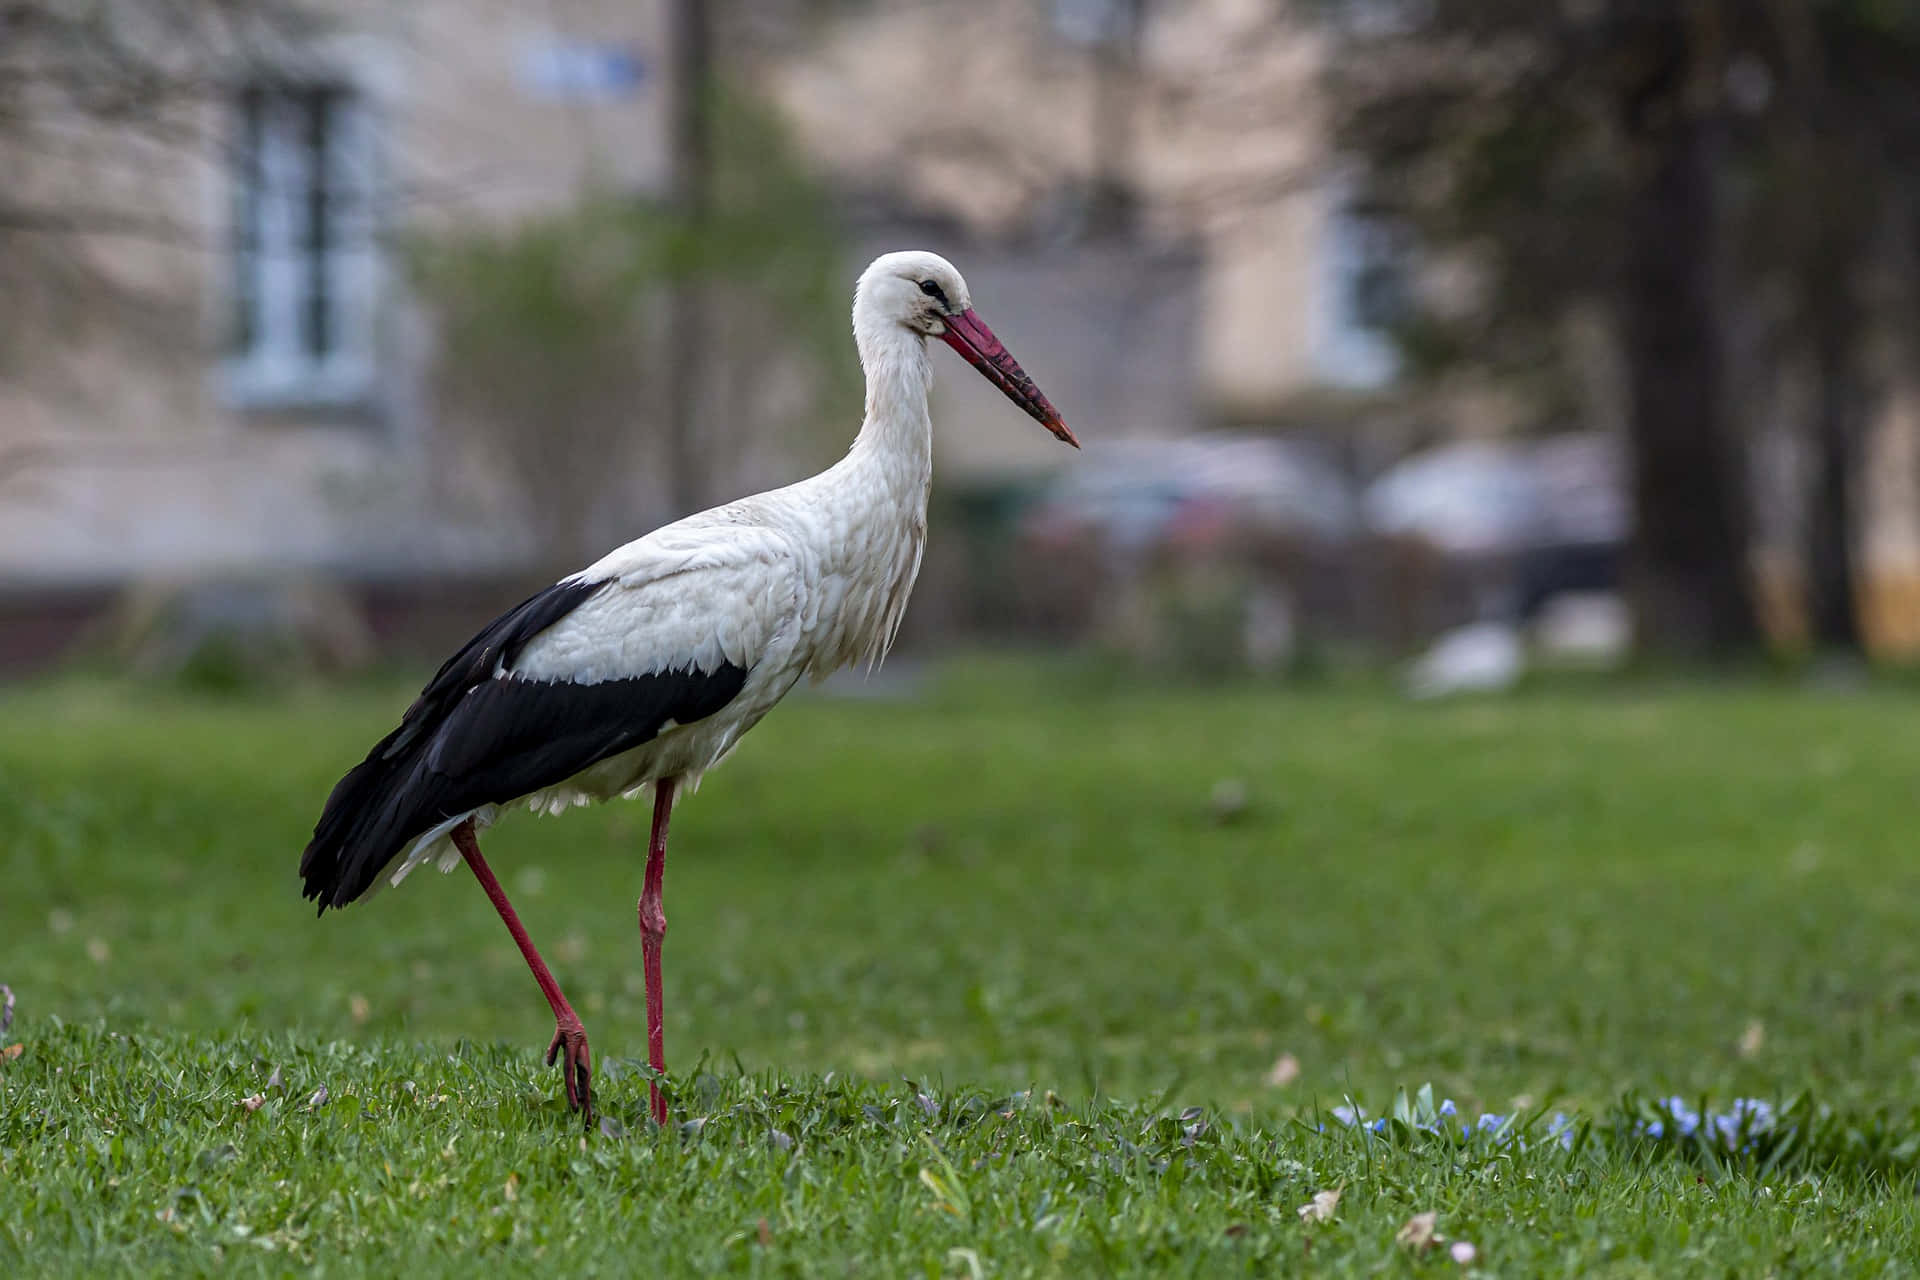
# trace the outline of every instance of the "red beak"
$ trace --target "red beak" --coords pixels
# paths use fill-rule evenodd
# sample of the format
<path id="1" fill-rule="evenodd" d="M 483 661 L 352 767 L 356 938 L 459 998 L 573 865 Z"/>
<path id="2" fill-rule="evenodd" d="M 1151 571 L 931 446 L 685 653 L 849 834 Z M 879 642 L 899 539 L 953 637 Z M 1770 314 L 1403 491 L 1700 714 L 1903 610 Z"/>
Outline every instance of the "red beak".
<path id="1" fill-rule="evenodd" d="M 971 308 L 956 316 L 946 316 L 943 340 L 1060 440 L 1079 449 L 1078 442 L 1057 411 L 1010 353 Z"/>

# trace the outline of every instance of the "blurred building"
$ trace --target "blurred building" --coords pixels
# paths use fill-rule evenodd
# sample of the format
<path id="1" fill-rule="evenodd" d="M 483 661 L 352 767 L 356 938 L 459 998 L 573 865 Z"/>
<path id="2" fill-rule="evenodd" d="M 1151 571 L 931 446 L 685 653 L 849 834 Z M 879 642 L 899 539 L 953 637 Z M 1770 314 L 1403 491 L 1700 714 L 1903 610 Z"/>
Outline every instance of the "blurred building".
<path id="1" fill-rule="evenodd" d="M 431 332 L 409 303 L 395 237 L 408 229 L 477 216 L 503 218 L 568 202 L 590 173 L 636 191 L 661 190 L 667 177 L 660 0 L 425 0 L 400 6 L 330 0 L 340 28 L 319 38 L 262 38 L 183 144 L 104 134 L 78 137 L 60 164 L 41 163 L 31 178 L 67 205 L 137 207 L 178 232 L 87 243 L 141 290 L 134 312 L 153 321 L 136 333 L 118 316 L 0 374 L 0 455 L 18 462 L 0 481 L 0 584 L 11 590 L 115 585 L 138 578 L 272 567 L 383 576 L 490 568 L 513 554 L 512 532 L 478 519 L 454 527 L 430 513 L 424 377 Z"/>
<path id="2" fill-rule="evenodd" d="M 669 185 L 665 0 L 428 0 L 404 6 L 325 0 L 339 27 L 320 37 L 263 39 L 196 123 L 211 145 L 170 146 L 98 131 L 31 178 L 60 199 L 144 208 L 181 233 L 88 244 L 139 290 L 145 324 L 87 326 L 0 379 L 1 587 L 15 600 L 112 591 L 130 582 L 270 572 L 384 581 L 497 573 L 525 556 L 522 532 L 442 500 L 428 379 L 433 324 L 410 297 L 398 254 L 408 230 L 559 207 L 591 180 L 644 194 Z M 1320 179 L 1311 86 L 1317 46 L 1301 28 L 1273 29 L 1266 5 L 1200 3 L 1131 27 L 1143 6 L 995 1 L 961 10 L 939 5 L 853 7 L 821 33 L 761 52 L 754 73 L 856 216 L 848 279 L 870 252 L 915 241 L 960 258 L 995 323 L 1095 438 L 1178 434 L 1221 419 L 1258 418 L 1326 389 L 1369 392 L 1391 380 L 1394 362 L 1380 330 L 1393 292 L 1393 245 Z M 940 383 L 943 476 L 989 484 L 1058 463 L 1057 452 L 947 369 Z"/>
<path id="3" fill-rule="evenodd" d="M 1169 430 L 1224 423 L 1324 425 L 1392 384 L 1398 368 L 1388 332 L 1408 284 L 1404 247 L 1392 227 L 1368 214 L 1329 157 L 1317 79 L 1326 47 L 1309 6 L 1292 13 L 1260 0 L 1201 0 L 1175 5 L 1126 0 L 984 0 L 965 6 L 923 3 L 853 8 L 816 41 L 769 65 L 765 79 L 812 156 L 864 205 L 950 218 L 963 233 L 1043 261 L 1106 247 L 1105 273 L 1119 291 L 1072 305 L 1075 325 L 1124 333 L 1140 303 L 1163 287 L 1151 272 L 1129 282 L 1126 263 L 1174 250 L 1192 260 L 1195 311 L 1190 353 L 1137 344 L 1132 359 L 1174 369 L 1191 360 L 1191 404 Z M 992 458 L 982 449 L 961 460 L 964 470 L 991 470 Z M 1137 371 L 1109 365 L 1103 375 L 1139 379 Z M 1137 429 L 1122 413 L 1118 434 Z"/>
<path id="4" fill-rule="evenodd" d="M 670 189 L 669 0 L 309 0 L 340 20 L 329 35 L 262 40 L 197 122 L 205 147 L 76 130 L 59 157 L 0 157 L 14 182 L 76 205 L 139 207 L 181 233 L 88 241 L 141 295 L 123 319 L 61 331 L 34 357 L 0 365 L 0 618 L 0 660 L 47 653 L 128 584 L 258 576 L 345 581 L 393 601 L 428 583 L 494 582 L 527 564 L 530 533 L 448 489 L 461 432 L 431 402 L 434 326 L 401 270 L 408 232 L 564 208 L 589 184 L 660 197 Z M 1161 441 L 1223 426 L 1313 446 L 1269 461 L 1272 475 L 1307 475 L 1346 505 L 1412 446 L 1539 428 L 1500 395 L 1471 387 L 1402 388 L 1390 332 L 1413 288 L 1455 287 L 1366 205 L 1330 151 L 1319 78 L 1330 46 L 1318 20 L 1383 6 L 1275 6 L 1267 0 L 983 0 L 780 7 L 779 36 L 729 51 L 729 69 L 778 106 L 806 160 L 832 184 L 847 217 L 846 281 L 877 251 L 917 244 L 949 253 L 967 273 L 983 312 L 1090 443 Z M 1068 456 L 955 362 L 941 363 L 936 390 L 941 491 L 1005 515 L 1005 495 L 1030 492 Z M 1878 482 L 1914 472 L 1912 396 L 1877 435 L 1868 559 L 1887 586 L 1866 603 L 1875 636 L 1920 646 L 1920 574 L 1912 486 Z M 1223 502 L 1206 477 L 1152 500 L 1191 542 Z M 1262 511 L 1257 527 L 1313 526 L 1315 590 L 1357 577 L 1321 553 L 1328 536 L 1307 503 L 1286 520 Z M 938 621 L 947 542 L 935 541 L 918 619 Z M 1597 359 L 1592 422 L 1604 432 L 1620 412 L 1605 359 Z M 767 482 L 797 465 L 785 456 L 726 471 L 725 488 Z M 1122 491 L 1196 453 L 1130 451 L 1141 476 L 1111 480 Z M 1789 547 L 1797 533 L 1762 493 L 1763 533 Z M 638 490 L 630 530 L 672 513 Z M 1403 603 L 1419 595 L 1392 578 L 1381 593 Z M 1444 581 L 1422 558 L 1406 573 Z"/>

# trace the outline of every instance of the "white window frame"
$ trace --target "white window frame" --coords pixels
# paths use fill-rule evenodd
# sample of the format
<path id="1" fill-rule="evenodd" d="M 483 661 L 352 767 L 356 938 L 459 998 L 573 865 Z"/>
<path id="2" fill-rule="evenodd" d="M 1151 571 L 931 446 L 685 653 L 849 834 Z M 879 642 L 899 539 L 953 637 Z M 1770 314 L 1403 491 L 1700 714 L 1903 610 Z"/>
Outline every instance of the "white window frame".
<path id="1" fill-rule="evenodd" d="M 234 407 L 248 409 L 347 408 L 368 405 L 374 398 L 379 370 L 377 330 L 385 275 L 379 241 L 382 172 L 375 99 L 352 77 L 324 68 L 255 77 L 236 87 L 230 105 L 235 145 L 224 179 L 230 212 L 228 275 L 222 314 L 229 329 L 229 352 L 219 365 L 223 398 Z M 338 94 L 327 110 L 322 156 L 327 169 L 320 192 L 329 214 L 316 263 L 312 234 L 314 152 L 307 138 L 314 92 Z M 326 349 L 315 351 L 314 288 L 318 268 Z M 258 120 L 250 126 L 243 94 L 259 94 Z"/>

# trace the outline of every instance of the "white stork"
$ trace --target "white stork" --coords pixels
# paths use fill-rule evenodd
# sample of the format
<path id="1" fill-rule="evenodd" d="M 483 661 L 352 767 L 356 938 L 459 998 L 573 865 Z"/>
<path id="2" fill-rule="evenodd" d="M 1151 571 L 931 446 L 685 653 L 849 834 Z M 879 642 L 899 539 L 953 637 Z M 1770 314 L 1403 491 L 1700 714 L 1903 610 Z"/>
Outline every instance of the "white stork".
<path id="1" fill-rule="evenodd" d="M 930 252 L 896 252 L 877 258 L 859 278 L 851 318 L 867 386 L 864 422 L 847 456 L 814 478 L 684 518 L 617 549 L 593 565 L 541 591 L 495 620 L 442 666 L 393 731 L 335 785 L 300 863 L 305 895 L 324 910 L 357 901 L 431 860 L 447 871 L 464 858 L 510 931 L 557 1019 L 546 1062 L 563 1058 L 569 1106 L 591 1113 L 591 1062 L 586 1033 L 480 852 L 475 833 L 516 802 L 543 813 L 654 790 L 652 827 L 638 916 L 645 973 L 650 1064 L 664 1073 L 661 949 L 666 926 L 661 888 L 669 817 L 677 793 L 692 788 L 804 675 L 818 679 L 854 661 L 879 662 L 896 632 L 921 560 L 931 473 L 929 337 L 941 338 L 1058 438 L 1078 447 L 1060 415 L 972 309 L 966 284 L 952 264 Z M 664 1125 L 666 1105 L 656 1085 L 649 1090 L 652 1116 Z"/>

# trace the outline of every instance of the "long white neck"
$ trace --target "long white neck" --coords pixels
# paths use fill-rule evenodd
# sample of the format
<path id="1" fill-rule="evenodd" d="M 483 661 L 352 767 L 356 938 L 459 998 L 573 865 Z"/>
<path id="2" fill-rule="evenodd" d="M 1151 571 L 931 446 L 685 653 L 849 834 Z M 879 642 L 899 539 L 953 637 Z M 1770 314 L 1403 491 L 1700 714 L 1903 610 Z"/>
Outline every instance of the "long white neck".
<path id="1" fill-rule="evenodd" d="M 873 486 L 874 498 L 909 503 L 924 512 L 931 475 L 931 424 L 928 402 L 932 379 L 932 365 L 925 339 L 896 323 L 873 322 L 856 315 L 855 337 L 866 381 L 866 400 L 863 424 L 844 465 L 863 473 L 863 481 Z"/>
<path id="2" fill-rule="evenodd" d="M 897 629 L 921 561 L 931 480 L 931 427 L 928 404 L 933 368 L 923 339 L 898 324 L 864 324 L 856 308 L 856 338 L 867 384 L 864 424 L 845 458 L 794 492 L 807 491 L 808 526 L 819 534 L 816 586 L 837 604 L 822 614 L 820 630 L 809 638 L 810 666 L 816 678 L 846 663 L 883 657 Z"/>

